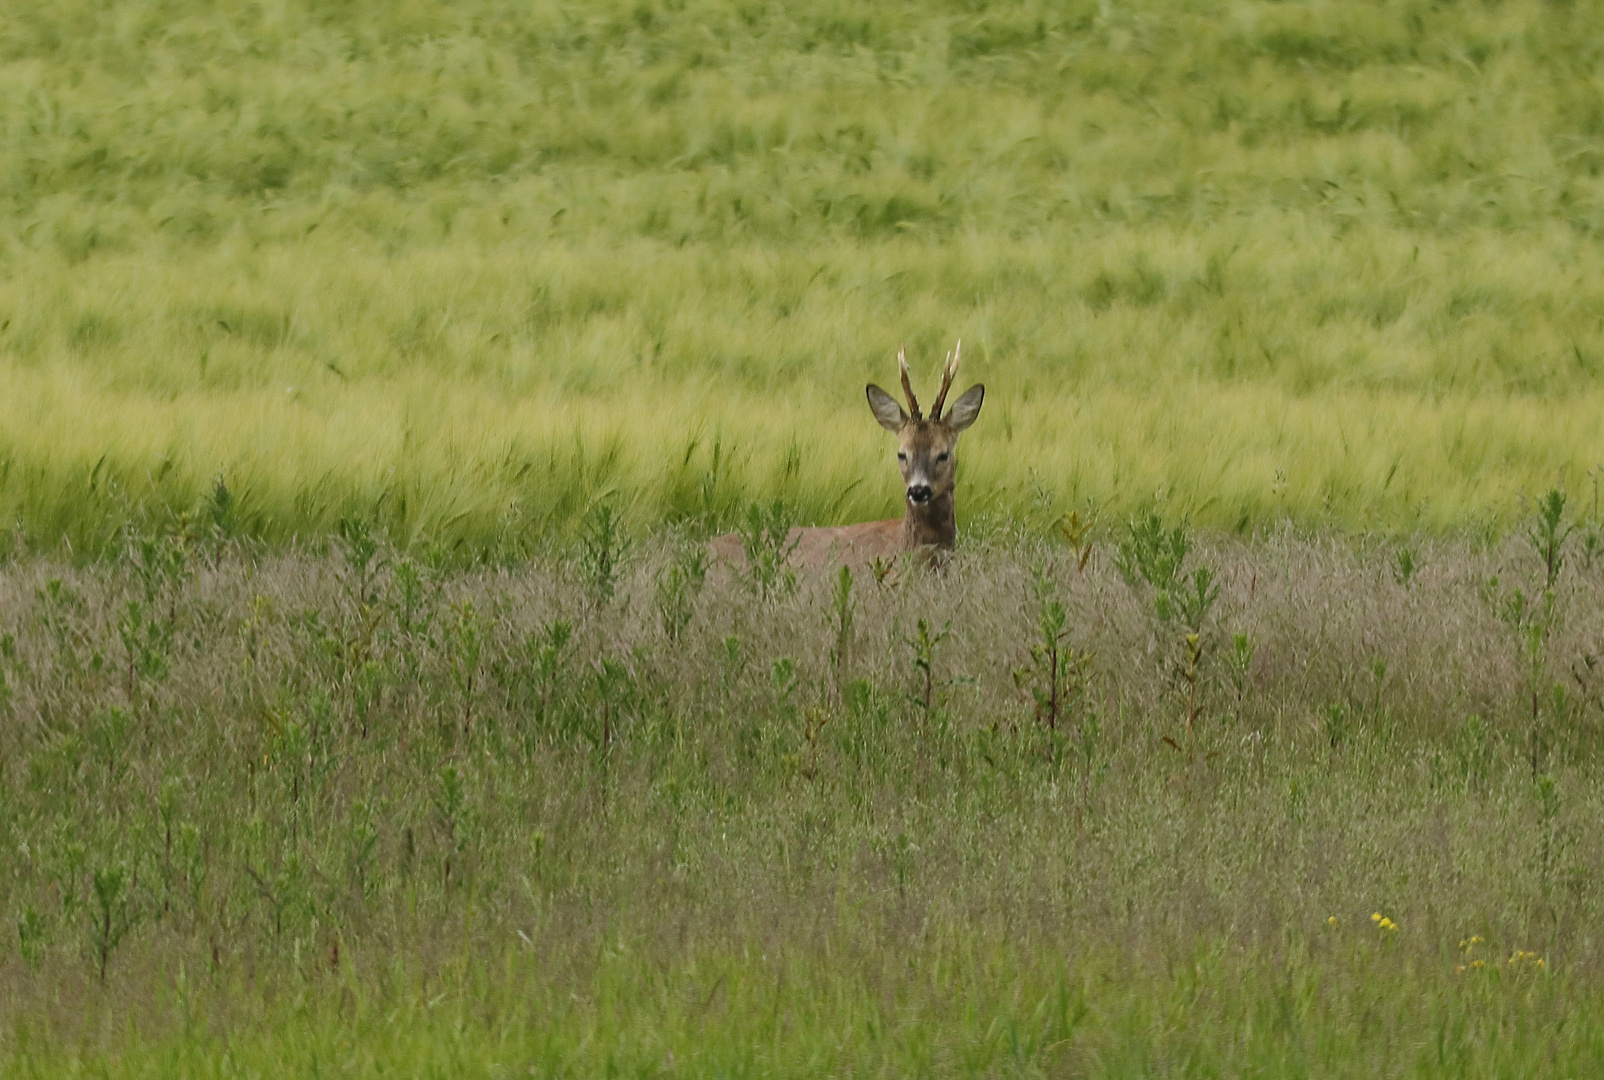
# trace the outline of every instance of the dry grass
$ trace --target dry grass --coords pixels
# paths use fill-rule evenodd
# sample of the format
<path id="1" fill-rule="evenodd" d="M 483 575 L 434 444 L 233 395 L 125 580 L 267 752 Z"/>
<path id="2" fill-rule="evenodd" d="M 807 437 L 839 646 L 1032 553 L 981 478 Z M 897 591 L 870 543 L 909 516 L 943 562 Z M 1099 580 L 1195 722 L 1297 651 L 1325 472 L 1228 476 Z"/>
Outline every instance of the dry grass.
<path id="1" fill-rule="evenodd" d="M 208 1073 L 224 1041 L 250 1060 L 308 1060 L 345 1045 L 358 1072 L 426 1060 L 475 1074 L 508 1057 L 580 1073 L 661 1070 L 669 1059 L 751 1075 L 928 1070 L 942 1075 L 1064 1069 L 1112 1075 L 1203 1059 L 1228 1072 L 1303 1064 L 1315 1076 L 1582 1068 L 1598 1053 L 1586 1003 L 1599 1000 L 1599 799 L 1588 778 L 1604 748 L 1593 665 L 1604 631 L 1601 575 L 1572 540 L 1542 676 L 1568 687 L 1564 713 L 1544 712 L 1545 744 L 1534 777 L 1527 675 L 1486 583 L 1542 587 L 1530 545 L 1421 541 L 1407 586 L 1391 546 L 1282 531 L 1246 542 L 1210 537 L 1186 562 L 1215 569 L 1222 591 L 1205 623 L 1201 713 L 1192 755 L 1180 752 L 1182 630 L 1157 618 L 1150 589 L 1121 580 L 1106 542 L 1080 571 L 1062 548 L 973 542 L 944 575 L 856 585 L 848 655 L 838 670 L 828 581 L 761 603 L 741 580 L 709 581 L 679 634 L 665 631 L 659 581 L 693 547 L 664 536 L 629 554 L 613 600 L 603 603 L 582 562 L 558 558 L 499 571 L 424 571 L 418 609 L 406 616 L 393 564 L 367 585 L 340 554 L 191 548 L 187 581 L 157 587 L 155 609 L 174 628 L 167 674 L 129 676 L 118 624 L 144 589 L 129 562 L 85 569 L 29 560 L 0 573 L 8 721 L 0 731 L 0 890 L 23 947 L 0 954 L 5 1068 L 52 1071 L 79 1054 L 117 1069 Z M 1044 595 L 1068 606 L 1071 645 L 1093 657 L 1050 738 L 1019 685 Z M 130 875 L 112 913 L 129 924 L 99 983 L 93 874 L 120 866 Z M 922 618 L 936 631 L 934 708 L 921 709 L 910 640 Z M 559 661 L 542 668 L 541 646 L 554 619 L 574 627 Z M 1234 669 L 1235 634 L 1252 641 L 1252 661 Z M 1500 970 L 1454 968 L 1480 956 Z"/>

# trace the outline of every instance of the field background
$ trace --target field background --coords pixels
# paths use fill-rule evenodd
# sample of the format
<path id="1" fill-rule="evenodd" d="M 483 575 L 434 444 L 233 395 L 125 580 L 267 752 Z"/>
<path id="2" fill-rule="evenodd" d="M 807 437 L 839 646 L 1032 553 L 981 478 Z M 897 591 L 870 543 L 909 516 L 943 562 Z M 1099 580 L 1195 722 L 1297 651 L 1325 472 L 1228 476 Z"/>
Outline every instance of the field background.
<path id="1" fill-rule="evenodd" d="M 18 0 L 0 7 L 0 1077 L 561 1076 L 1583 1077 L 1604 1074 L 1604 540 L 1596 485 L 1604 457 L 1604 7 L 1590 3 L 1158 2 L 306 2 Z M 770 560 L 708 570 L 701 531 L 777 496 L 805 522 L 847 521 L 897 512 L 889 441 L 867 414 L 863 383 L 892 384 L 901 340 L 927 380 L 955 338 L 988 403 L 964 445 L 961 547 L 944 572 L 787 579 Z M 1050 528 L 1068 510 L 1099 527 L 1075 538 Z"/>
<path id="2" fill-rule="evenodd" d="M 1284 517 L 1347 529 L 1504 528 L 1528 495 L 1562 482 L 1579 493 L 1604 453 L 1604 256 L 1596 239 L 1604 220 L 1604 15 L 1587 3 L 734 3 L 145 3 L 9 3 L 0 28 L 0 514 L 36 545 L 97 549 L 128 519 L 196 507 L 221 477 L 233 496 L 231 528 L 272 539 L 326 530 L 343 514 L 377 515 L 395 536 L 514 546 L 567 529 L 598 498 L 611 497 L 638 523 L 730 511 L 755 497 L 785 496 L 806 521 L 845 521 L 897 512 L 888 443 L 861 403 L 864 381 L 892 382 L 899 340 L 928 378 L 955 337 L 965 339 L 966 378 L 988 382 L 987 410 L 966 442 L 961 510 L 966 520 L 1047 520 L 1073 505 L 1123 512 L 1146 504 L 1227 529 Z"/>

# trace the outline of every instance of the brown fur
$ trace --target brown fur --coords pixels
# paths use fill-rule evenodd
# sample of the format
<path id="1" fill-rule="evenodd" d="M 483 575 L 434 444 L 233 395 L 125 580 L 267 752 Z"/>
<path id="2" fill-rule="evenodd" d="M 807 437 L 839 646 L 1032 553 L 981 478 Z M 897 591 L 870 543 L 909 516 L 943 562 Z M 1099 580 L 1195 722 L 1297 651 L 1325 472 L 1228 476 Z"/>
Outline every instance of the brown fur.
<path id="1" fill-rule="evenodd" d="M 858 567 L 920 551 L 933 561 L 954 548 L 956 538 L 955 491 L 958 435 L 977 418 L 985 390 L 979 383 L 964 393 L 943 418 L 938 415 L 958 366 L 956 353 L 949 356 L 931 418 L 922 418 L 908 379 L 906 363 L 900 356 L 902 380 L 910 411 L 905 411 L 884 391 L 872 383 L 865 387 L 870 406 L 880 424 L 898 436 L 898 465 L 903 478 L 905 514 L 902 518 L 840 526 L 792 529 L 788 539 L 794 544 L 792 564 L 807 569 L 838 565 Z M 746 560 L 740 536 L 727 533 L 712 540 L 708 548 L 713 560 L 738 565 Z"/>

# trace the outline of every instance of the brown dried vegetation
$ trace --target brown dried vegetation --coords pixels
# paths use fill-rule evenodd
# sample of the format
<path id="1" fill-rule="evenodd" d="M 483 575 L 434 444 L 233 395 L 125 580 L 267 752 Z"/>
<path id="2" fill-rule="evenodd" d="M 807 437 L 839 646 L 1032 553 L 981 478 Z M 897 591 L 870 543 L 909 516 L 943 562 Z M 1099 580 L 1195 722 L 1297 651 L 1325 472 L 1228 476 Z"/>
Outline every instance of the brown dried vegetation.
<path id="1" fill-rule="evenodd" d="M 740 577 L 704 581 L 697 544 L 660 536 L 612 564 L 607 599 L 562 557 L 505 569 L 447 570 L 384 548 L 356 529 L 332 552 L 261 553 L 159 541 L 116 565 L 77 567 L 30 560 L 1 568 L 0 912 L 17 934 L 0 952 L 0 1034 L 25 1021 L 70 1033 L 108 1003 L 161 1029 L 173 972 L 208 973 L 224 1010 L 332 967 L 377 988 L 396 978 L 397 955 L 426 984 L 468 961 L 530 951 L 544 985 L 585 987 L 607 942 L 627 942 L 652 970 L 756 947 L 766 959 L 828 957 L 841 975 L 869 988 L 948 948 L 1008 949 L 1020 957 L 1120 955 L 1119 967 L 1160 972 L 1207 941 L 1248 968 L 1311 949 L 1338 971 L 1347 960 L 1320 936 L 1332 914 L 1356 925 L 1380 908 L 1406 928 L 1387 947 L 1432 970 L 1466 933 L 1537 948 L 1582 991 L 1598 984 L 1599 797 L 1588 778 L 1600 758 L 1604 571 L 1577 554 L 1560 568 L 1544 666 L 1542 758 L 1535 760 L 1527 667 L 1498 600 L 1515 582 L 1538 590 L 1545 572 L 1523 538 L 1490 548 L 1452 540 L 1417 541 L 1406 578 L 1386 544 L 1279 532 L 1247 542 L 1207 537 L 1185 560 L 1212 568 L 1219 598 L 1189 627 L 1159 615 L 1150 586 L 1122 580 L 1106 542 L 1082 555 L 1023 541 L 970 542 L 942 573 L 800 579 L 792 590 L 761 590 Z M 1050 728 L 1028 686 L 1041 675 L 1043 611 L 1056 602 L 1066 614 Z"/>

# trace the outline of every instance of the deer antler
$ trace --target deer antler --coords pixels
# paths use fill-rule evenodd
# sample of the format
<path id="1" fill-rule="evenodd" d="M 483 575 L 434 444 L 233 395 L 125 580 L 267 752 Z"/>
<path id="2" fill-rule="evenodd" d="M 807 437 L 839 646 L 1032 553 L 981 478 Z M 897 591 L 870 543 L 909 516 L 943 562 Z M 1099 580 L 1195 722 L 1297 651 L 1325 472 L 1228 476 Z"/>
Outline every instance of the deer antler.
<path id="1" fill-rule="evenodd" d="M 899 347 L 898 359 L 902 386 L 906 397 L 912 420 L 921 420 L 921 414 L 918 403 L 911 386 L 909 369 L 905 354 L 905 345 Z"/>
<path id="2" fill-rule="evenodd" d="M 961 338 L 957 343 L 955 350 L 948 354 L 944 368 L 940 389 L 936 397 L 930 419 L 937 421 L 941 420 L 941 412 L 950 387 L 958 369 L 961 350 Z"/>

